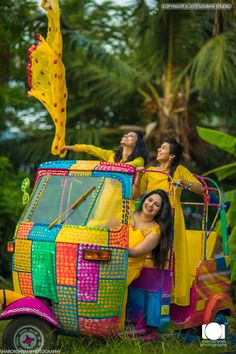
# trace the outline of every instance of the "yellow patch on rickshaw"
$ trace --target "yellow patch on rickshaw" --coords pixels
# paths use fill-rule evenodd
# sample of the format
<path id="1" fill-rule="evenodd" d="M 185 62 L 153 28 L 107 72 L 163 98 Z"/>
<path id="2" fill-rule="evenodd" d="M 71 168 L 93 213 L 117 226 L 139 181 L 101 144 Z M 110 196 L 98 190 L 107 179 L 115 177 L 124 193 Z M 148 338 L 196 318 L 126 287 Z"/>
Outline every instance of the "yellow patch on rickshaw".
<path id="1" fill-rule="evenodd" d="M 94 244 L 104 246 L 108 246 L 108 231 L 106 230 L 100 230 L 83 228 L 79 227 L 69 226 L 63 226 L 58 234 L 57 239 L 56 237 L 56 242 L 64 242 L 77 243 Z"/>
<path id="2" fill-rule="evenodd" d="M 25 272 L 31 272 L 31 251 L 32 241 L 30 240 L 20 239 L 16 239 L 15 247 L 14 260 L 14 270 Z"/>

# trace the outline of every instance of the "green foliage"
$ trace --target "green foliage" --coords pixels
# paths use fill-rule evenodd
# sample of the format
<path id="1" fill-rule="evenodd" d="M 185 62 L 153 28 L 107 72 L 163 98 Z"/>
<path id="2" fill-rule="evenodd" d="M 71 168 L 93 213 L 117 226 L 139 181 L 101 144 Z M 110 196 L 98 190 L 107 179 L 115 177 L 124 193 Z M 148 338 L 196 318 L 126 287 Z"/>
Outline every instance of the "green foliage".
<path id="1" fill-rule="evenodd" d="M 227 220 L 227 225 L 230 231 L 229 244 L 230 253 L 231 257 L 231 276 L 232 282 L 233 294 L 236 300 L 236 189 L 234 189 L 225 193 L 225 201 L 230 203 L 230 207 L 226 214 Z M 203 139 L 210 143 L 215 145 L 220 148 L 230 153 L 236 157 L 236 138 L 230 135 L 208 129 L 198 127 L 198 132 L 202 139 Z M 236 175 L 236 162 L 234 162 L 229 165 L 224 165 L 220 167 L 207 172 L 205 174 L 215 173 L 220 180 L 232 175 Z M 219 223 L 216 228 L 219 232 Z"/>
<path id="2" fill-rule="evenodd" d="M 20 176 L 14 173 L 13 167 L 9 161 L 5 156 L 0 156 L 0 174 L 2 186 L 1 185 L 0 208 L 2 214 L 4 210 L 5 219 L 6 217 L 9 221 L 16 222 L 20 212 L 21 208 L 19 203 L 16 203 L 16 201 L 19 197 L 21 192 L 17 190 L 17 186 L 20 185 Z M 4 218 L 1 214 L 0 227 L 0 234 L 2 238 L 6 232 L 2 228 L 4 224 Z"/>
<path id="3" fill-rule="evenodd" d="M 1 148 L 1 153 L 9 157 L 17 170 L 18 170 L 24 166 L 33 173 L 41 162 L 51 160 L 60 160 L 59 156 L 53 156 L 50 152 L 51 142 L 53 138 L 53 131 L 32 131 L 31 134 L 22 138 L 17 142 L 14 140 L 7 140 Z M 111 128 L 104 128 L 98 129 L 91 127 L 92 128 L 70 129 L 67 130 L 67 145 L 73 145 L 78 143 L 85 144 L 89 144 L 97 146 L 101 146 L 112 149 L 119 144 L 121 132 Z M 75 159 L 82 158 L 93 159 L 92 155 L 73 153 L 75 152 L 69 152 L 66 158 Z"/>
<path id="4" fill-rule="evenodd" d="M 192 70 L 195 79 L 196 87 L 203 91 L 206 90 L 210 92 L 232 92 L 236 86 L 236 70 L 233 64 L 236 53 L 236 33 L 235 28 L 229 32 L 223 33 L 210 39 L 199 51 L 194 59 L 192 66 Z"/>
<path id="5" fill-rule="evenodd" d="M 207 12 L 189 11 L 186 17 L 186 11 L 161 11 L 159 2 L 154 2 L 151 7 L 144 1 L 134 1 L 128 6 L 120 6 L 110 0 L 99 4 L 93 0 L 64 0 L 59 2 L 61 7 L 61 24 L 63 36 L 63 60 L 65 64 L 68 90 L 67 129 L 66 140 L 71 140 L 69 130 L 75 129 L 74 136 L 82 127 L 84 136 L 85 129 L 107 127 L 116 127 L 126 124 L 137 124 L 143 126 L 152 121 L 157 120 L 160 108 L 168 102 L 165 112 L 174 112 L 175 122 L 179 122 L 178 112 L 183 112 L 186 107 L 182 106 L 183 102 L 178 102 L 179 92 L 187 100 L 191 114 L 190 125 L 194 126 L 199 121 L 206 125 L 214 119 L 219 123 L 223 120 L 233 122 L 233 112 L 235 112 L 235 100 L 231 97 L 235 89 L 222 91 L 222 87 L 233 86 L 235 78 L 233 62 L 235 58 L 234 41 L 235 26 L 233 13 L 223 13 L 219 20 L 219 31 L 214 30 L 217 15 L 213 11 Z M 3 137 L 14 140 L 16 133 L 19 144 L 16 149 L 16 140 L 11 142 L 12 155 L 19 155 L 14 161 L 20 162 L 20 156 L 26 156 L 25 161 L 34 161 L 34 166 L 40 159 L 50 158 L 48 141 L 53 135 L 53 124 L 49 115 L 34 98 L 27 99 L 25 95 L 27 88 L 25 69 L 27 61 L 26 50 L 34 40 L 36 31 L 45 35 L 47 19 L 37 8 L 37 4 L 28 0 L 16 2 L 4 0 L 1 9 L 4 21 L 0 27 L 0 35 L 4 40 L 3 57 L 8 59 L 3 63 L 11 69 L 0 72 L 4 84 L 0 89 L 0 106 L 2 110 L 0 117 L 0 130 L 5 131 Z M 189 88 L 185 87 L 190 74 L 191 66 L 193 78 Z M 213 80 L 218 80 L 218 89 L 212 93 Z M 191 142 L 193 138 L 192 129 L 185 132 Z M 165 98 L 165 92 L 169 86 L 171 90 Z M 205 67 L 207 72 L 203 77 L 201 71 Z M 208 47 L 215 48 L 213 52 L 206 51 Z M 175 133 L 186 129 L 177 127 Z M 203 91 L 200 98 L 198 90 Z"/>
<path id="6" fill-rule="evenodd" d="M 197 130 L 200 137 L 205 140 L 209 143 L 214 145 L 227 152 L 234 155 L 236 158 L 236 137 L 233 136 L 219 131 L 215 131 L 211 129 L 201 128 L 203 127 L 198 127 Z"/>
<path id="7" fill-rule="evenodd" d="M 95 5 L 90 2 L 87 8 L 83 6 L 83 22 L 79 22 L 79 14 L 74 14 L 72 22 L 71 15 L 64 12 L 64 18 L 69 25 L 65 26 L 63 32 L 65 40 L 66 58 L 74 58 L 66 63 L 68 78 L 77 83 L 78 97 L 85 114 L 91 112 L 98 102 L 105 105 L 109 102 L 106 113 L 103 118 L 110 126 L 116 126 L 122 122 L 122 117 L 117 109 L 117 100 L 122 107 L 130 107 L 127 103 L 127 98 L 138 101 L 135 107 L 139 125 L 145 125 L 153 121 L 158 122 L 152 136 L 153 142 L 148 142 L 149 147 L 153 149 L 159 144 L 162 137 L 170 134 L 175 135 L 185 145 L 186 155 L 191 154 L 197 161 L 194 131 L 197 122 L 210 127 L 214 120 L 217 126 L 230 122 L 232 128 L 235 109 L 234 93 L 236 85 L 235 58 L 236 54 L 235 47 L 236 30 L 235 23 L 235 16 L 234 12 L 194 11 L 188 11 L 188 17 L 185 11 L 165 11 L 160 8 L 160 2 L 153 2 L 151 7 L 146 1 L 136 1 L 130 3 L 130 7 L 123 7 L 129 14 L 129 20 L 121 10 L 110 8 L 111 2 L 104 2 L 105 17 L 111 14 L 118 14 L 117 18 L 111 16 L 107 30 L 110 34 L 110 40 L 108 45 L 106 31 L 102 31 L 98 40 L 98 27 L 95 34 L 92 26 L 89 31 L 88 26 L 89 19 L 93 19 L 98 10 Z M 86 105 L 87 97 L 92 97 L 91 106 Z M 121 28 L 118 37 L 117 23 Z M 74 101 L 70 101 L 69 105 L 74 105 Z M 106 120 L 107 113 L 111 120 Z M 74 21 L 77 15 L 78 22 Z"/>
<path id="8" fill-rule="evenodd" d="M 229 164 L 228 164 L 211 170 L 205 173 L 206 176 L 210 174 L 215 173 L 216 175 L 219 180 L 220 181 L 224 179 L 229 176 L 234 175 L 236 172 L 236 162 L 234 162 Z"/>
<path id="9" fill-rule="evenodd" d="M 213 131 L 213 130 L 200 127 L 198 127 L 197 130 L 200 137 L 208 142 L 233 155 L 236 157 L 236 138 L 233 136 L 221 132 Z M 236 172 L 236 162 L 232 162 L 232 163 L 221 166 L 211 170 L 207 172 L 205 172 L 205 176 L 210 174 L 215 173 L 217 177 L 220 181 L 224 179 L 229 176 L 234 175 Z"/>
<path id="10" fill-rule="evenodd" d="M 29 0 L 21 0 L 17 1 L 11 0 L 2 0 L 0 4 L 1 21 L 0 24 L 0 50 L 1 54 L 0 59 L 0 64 L 1 68 L 0 75 L 0 132 L 7 129 L 11 126 L 16 127 L 21 127 L 23 124 L 19 117 L 19 112 L 29 107 L 27 100 L 25 100 L 26 81 L 27 49 L 29 45 L 29 38 L 34 36 L 33 31 L 34 22 L 33 19 L 35 15 L 37 6 L 36 2 Z"/>
<path id="11" fill-rule="evenodd" d="M 14 230 L 22 209 L 21 194 L 22 194 L 20 188 L 21 184 L 22 176 L 14 172 L 13 167 L 6 156 L 0 156 L 0 178 L 1 182 L 0 195 L 0 249 L 1 256 L 0 259 L 0 274 L 4 276 L 10 273 L 11 268 L 9 263 L 10 257 L 6 257 L 6 247 L 7 241 L 12 240 L 14 234 Z"/>
<path id="12" fill-rule="evenodd" d="M 0 7 L 1 17 L 0 32 L 1 40 L 0 44 L 1 54 L 1 68 L 2 68 L 0 76 L 2 83 L 7 83 L 9 79 L 12 80 L 21 80 L 26 75 L 21 72 L 20 68 L 25 66 L 27 59 L 24 54 L 27 49 L 27 38 L 31 33 L 33 25 L 30 20 L 37 9 L 37 3 L 29 0 L 19 0 L 17 3 L 13 0 L 1 0 Z"/>
<path id="13" fill-rule="evenodd" d="M 231 268 L 232 288 L 234 297 L 236 300 L 236 189 L 233 190 L 225 193 L 225 195 L 226 201 L 230 202 L 230 207 L 228 212 L 227 213 L 227 223 L 230 229 L 229 247 L 232 260 L 231 261 Z"/>

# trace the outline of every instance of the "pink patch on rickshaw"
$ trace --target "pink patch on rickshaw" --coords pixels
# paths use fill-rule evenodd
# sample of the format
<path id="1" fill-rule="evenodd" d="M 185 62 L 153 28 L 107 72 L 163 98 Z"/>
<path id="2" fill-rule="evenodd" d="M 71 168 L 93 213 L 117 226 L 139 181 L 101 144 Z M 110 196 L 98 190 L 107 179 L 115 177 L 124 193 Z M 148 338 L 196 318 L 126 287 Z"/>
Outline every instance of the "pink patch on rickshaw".
<path id="1" fill-rule="evenodd" d="M 102 337 L 113 336 L 117 335 L 118 331 L 119 323 L 119 318 L 117 317 L 105 318 L 98 319 L 88 318 L 79 317 L 78 319 L 79 329 L 82 334 L 93 335 L 91 336 Z"/>
<path id="2" fill-rule="evenodd" d="M 78 301 L 97 302 L 98 292 L 99 269 L 99 261 L 88 261 L 83 259 L 83 249 L 94 249 L 98 250 L 101 247 L 94 245 L 88 245 L 84 244 L 79 246 L 78 266 L 77 288 L 78 289 L 77 293 L 77 297 Z"/>

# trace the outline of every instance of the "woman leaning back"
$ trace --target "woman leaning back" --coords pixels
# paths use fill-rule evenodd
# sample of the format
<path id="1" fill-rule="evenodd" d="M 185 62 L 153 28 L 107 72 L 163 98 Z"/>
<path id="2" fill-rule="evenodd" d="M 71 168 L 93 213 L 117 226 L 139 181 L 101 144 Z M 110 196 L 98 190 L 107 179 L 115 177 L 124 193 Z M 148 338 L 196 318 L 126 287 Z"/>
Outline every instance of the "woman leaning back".
<path id="1" fill-rule="evenodd" d="M 174 229 L 174 281 L 172 293 L 172 302 L 178 305 L 185 306 L 190 304 L 190 280 L 187 272 L 188 268 L 187 245 L 185 225 L 184 218 L 180 202 L 182 188 L 176 187 L 174 195 L 171 192 L 171 185 L 167 174 L 168 174 L 172 177 L 173 181 L 195 193 L 204 194 L 204 188 L 200 182 L 196 179 L 190 171 L 179 163 L 183 153 L 183 146 L 174 139 L 170 138 L 165 140 L 157 151 L 157 160 L 160 166 L 156 167 L 150 167 L 146 170 L 152 170 L 166 173 L 166 174 L 159 173 L 153 172 L 143 173 L 143 168 L 137 169 L 137 173 L 133 188 L 133 199 L 136 199 L 146 191 L 148 192 L 154 189 L 160 188 L 168 192 L 171 203 L 175 208 Z"/>
<path id="2" fill-rule="evenodd" d="M 71 146 L 66 145 L 61 147 L 61 154 L 66 150 L 77 152 L 85 152 L 94 156 L 101 160 L 108 162 L 116 162 L 129 164 L 135 167 L 142 166 L 146 164 L 148 156 L 143 138 L 143 134 L 138 131 L 134 132 L 129 132 L 123 136 L 120 142 L 120 147 L 116 149 L 112 150 L 103 149 L 99 147 L 93 145 L 81 144 L 76 144 Z"/>
<path id="3" fill-rule="evenodd" d="M 128 268 L 126 282 L 126 286 L 120 320 L 120 330 L 124 329 L 128 291 L 128 287 L 139 275 L 143 267 L 147 255 L 151 252 L 151 258 L 153 259 L 154 265 L 163 268 L 167 260 L 172 241 L 172 231 L 173 227 L 171 206 L 166 192 L 160 189 L 157 189 L 143 196 L 139 212 L 131 212 L 131 221 L 129 229 L 129 249 Z"/>
<path id="4" fill-rule="evenodd" d="M 121 138 L 120 145 L 117 149 L 111 150 L 103 149 L 94 145 L 78 144 L 71 146 L 66 145 L 61 147 L 61 154 L 66 150 L 78 152 L 85 152 L 94 156 L 101 160 L 108 162 L 117 162 L 129 164 L 135 167 L 143 166 L 147 161 L 147 152 L 143 138 L 143 134 L 138 131 L 136 132 L 130 132 L 126 134 Z M 90 221 L 88 226 L 93 227 L 104 225 L 114 228 L 119 227 L 122 219 L 122 212 L 121 208 L 122 200 L 121 183 L 111 179 L 105 181 L 99 202 L 96 210 L 94 219 Z M 111 201 L 111 195 L 113 195 L 112 202 Z M 113 193 L 116 188 L 116 194 Z M 116 183 L 116 186 L 113 184 Z"/>

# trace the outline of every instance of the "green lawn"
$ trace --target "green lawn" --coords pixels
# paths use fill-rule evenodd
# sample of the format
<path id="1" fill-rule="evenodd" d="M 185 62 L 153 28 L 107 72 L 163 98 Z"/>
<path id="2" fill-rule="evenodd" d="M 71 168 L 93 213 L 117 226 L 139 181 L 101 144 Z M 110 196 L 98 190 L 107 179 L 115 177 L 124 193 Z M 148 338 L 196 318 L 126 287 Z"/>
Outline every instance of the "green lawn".
<path id="1" fill-rule="evenodd" d="M 116 338 L 104 340 L 100 340 L 92 337 L 82 337 L 78 338 L 74 337 L 58 336 L 57 343 L 57 347 L 52 349 L 57 349 L 61 352 L 59 353 L 72 354 L 80 353 L 78 354 L 108 354 L 112 353 L 119 354 L 137 354 L 141 353 L 146 354 L 193 354 L 197 353 L 206 354 L 210 354 L 232 352 L 236 353 L 236 346 L 234 347 L 228 343 L 226 348 L 222 347 L 201 347 L 201 340 L 193 343 L 185 343 L 175 335 L 170 334 L 163 337 L 163 339 L 155 342 L 146 342 L 135 339 L 130 339 L 126 338 L 120 339 Z M 236 333 L 235 329 L 236 327 L 236 322 L 234 319 L 230 325 L 230 332 Z M 1 335 L 6 324 L 3 321 L 0 325 L 0 331 Z M 2 348 L 1 344 L 0 348 Z"/>
<path id="2" fill-rule="evenodd" d="M 184 343 L 178 334 L 168 333 L 161 340 L 150 342 L 141 341 L 135 338 L 133 339 L 125 338 L 112 338 L 100 340 L 92 337 L 80 337 L 58 336 L 57 343 L 57 348 L 53 348 L 60 350 L 60 353 L 71 354 L 108 354 L 112 353 L 119 354 L 136 354 L 140 353 L 147 354 L 196 354 L 194 353 L 208 354 L 223 353 L 232 352 L 236 354 L 236 342 L 234 346 L 229 342 L 227 342 L 227 347 L 201 347 L 201 340 L 190 343 Z M 228 329 L 227 338 L 229 338 L 232 334 L 236 336 L 236 319 L 230 318 Z M 2 349 L 2 334 L 7 322 L 0 322 L 0 349 Z M 0 288 L 6 288 L 10 289 L 11 285 L 10 280 L 5 283 L 0 282 Z M 170 327 L 169 331 L 172 331 Z"/>

